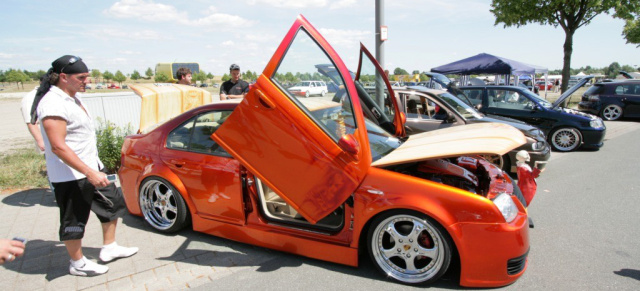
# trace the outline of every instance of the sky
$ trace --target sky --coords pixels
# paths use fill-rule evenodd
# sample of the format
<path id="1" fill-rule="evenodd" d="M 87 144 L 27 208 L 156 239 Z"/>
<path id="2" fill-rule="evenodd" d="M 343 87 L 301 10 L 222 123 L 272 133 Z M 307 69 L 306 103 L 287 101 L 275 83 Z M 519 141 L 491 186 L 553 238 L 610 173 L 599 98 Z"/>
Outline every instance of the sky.
<path id="1" fill-rule="evenodd" d="M 143 74 L 147 69 L 164 62 L 198 62 L 202 70 L 217 75 L 227 74 L 230 63 L 240 64 L 241 69 L 261 73 L 297 16 L 301 13 L 325 37 L 350 69 L 356 70 L 360 42 L 375 53 L 375 0 L 234 0 L 230 1 L 198 0 L 183 1 L 145 0 L 76 0 L 54 1 L 4 0 L 0 15 L 5 24 L 0 41 L 0 69 L 47 70 L 54 59 L 67 54 L 80 56 L 91 69 L 118 71 L 129 74 L 136 70 Z M 494 24 L 495 18 L 489 10 L 491 1 L 471 0 L 446 1 L 426 0 L 384 1 L 384 23 L 388 28 L 388 39 L 385 43 L 385 67 L 391 71 L 399 67 L 411 72 L 415 70 L 423 71 L 481 53 L 487 53 L 553 70 L 562 68 L 564 33 L 561 28 L 531 24 L 517 28 Z M 640 48 L 626 43 L 621 34 L 625 22 L 607 15 L 599 15 L 590 24 L 579 29 L 574 36 L 572 68 L 587 66 L 604 67 L 614 62 L 640 68 Z"/>

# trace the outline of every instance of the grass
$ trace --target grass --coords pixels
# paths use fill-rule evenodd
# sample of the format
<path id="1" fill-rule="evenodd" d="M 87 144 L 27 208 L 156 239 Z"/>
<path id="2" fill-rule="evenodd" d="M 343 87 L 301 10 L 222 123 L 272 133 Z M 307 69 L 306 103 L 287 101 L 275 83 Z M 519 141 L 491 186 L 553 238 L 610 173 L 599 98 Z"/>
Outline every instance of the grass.
<path id="1" fill-rule="evenodd" d="M 32 147 L 21 149 L 7 153 L 0 154 L 0 192 L 9 189 L 32 188 L 49 188 L 49 183 L 47 178 L 46 165 L 44 155 L 37 153 Z"/>

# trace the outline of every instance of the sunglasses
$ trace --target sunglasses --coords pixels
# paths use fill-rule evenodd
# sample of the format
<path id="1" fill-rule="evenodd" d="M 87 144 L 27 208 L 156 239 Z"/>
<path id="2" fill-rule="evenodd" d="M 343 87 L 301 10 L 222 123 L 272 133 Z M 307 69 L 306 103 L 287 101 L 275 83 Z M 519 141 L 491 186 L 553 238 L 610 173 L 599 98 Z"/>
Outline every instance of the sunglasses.
<path id="1" fill-rule="evenodd" d="M 83 60 L 79 57 L 74 57 L 76 56 L 72 57 L 71 57 L 66 65 L 61 69 L 61 73 L 64 73 L 64 69 L 67 67 L 72 65 L 77 62 Z"/>

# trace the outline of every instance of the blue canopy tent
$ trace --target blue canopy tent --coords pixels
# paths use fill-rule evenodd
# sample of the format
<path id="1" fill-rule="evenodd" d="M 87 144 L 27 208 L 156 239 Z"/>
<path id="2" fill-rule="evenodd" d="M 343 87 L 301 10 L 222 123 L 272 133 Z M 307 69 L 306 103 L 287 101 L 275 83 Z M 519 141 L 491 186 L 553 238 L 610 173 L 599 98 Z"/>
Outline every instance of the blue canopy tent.
<path id="1" fill-rule="evenodd" d="M 500 57 L 485 53 L 480 54 L 454 62 L 430 69 L 433 72 L 444 74 L 452 74 L 461 75 L 463 80 L 467 79 L 469 75 L 475 74 L 506 75 L 506 80 L 509 80 L 511 75 L 515 76 L 516 85 L 520 78 L 526 76 L 533 80 L 536 73 L 548 74 L 548 69 Z M 464 85 L 466 82 L 462 82 Z"/>

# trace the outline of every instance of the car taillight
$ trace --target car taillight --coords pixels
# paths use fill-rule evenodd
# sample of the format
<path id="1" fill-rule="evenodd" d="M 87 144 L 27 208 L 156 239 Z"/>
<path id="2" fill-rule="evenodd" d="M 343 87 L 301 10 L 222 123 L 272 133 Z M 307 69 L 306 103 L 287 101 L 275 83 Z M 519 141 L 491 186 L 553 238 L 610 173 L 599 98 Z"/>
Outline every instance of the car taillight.
<path id="1" fill-rule="evenodd" d="M 599 100 L 599 95 L 591 95 L 589 96 L 588 97 L 588 101 L 593 102 L 598 102 Z"/>

